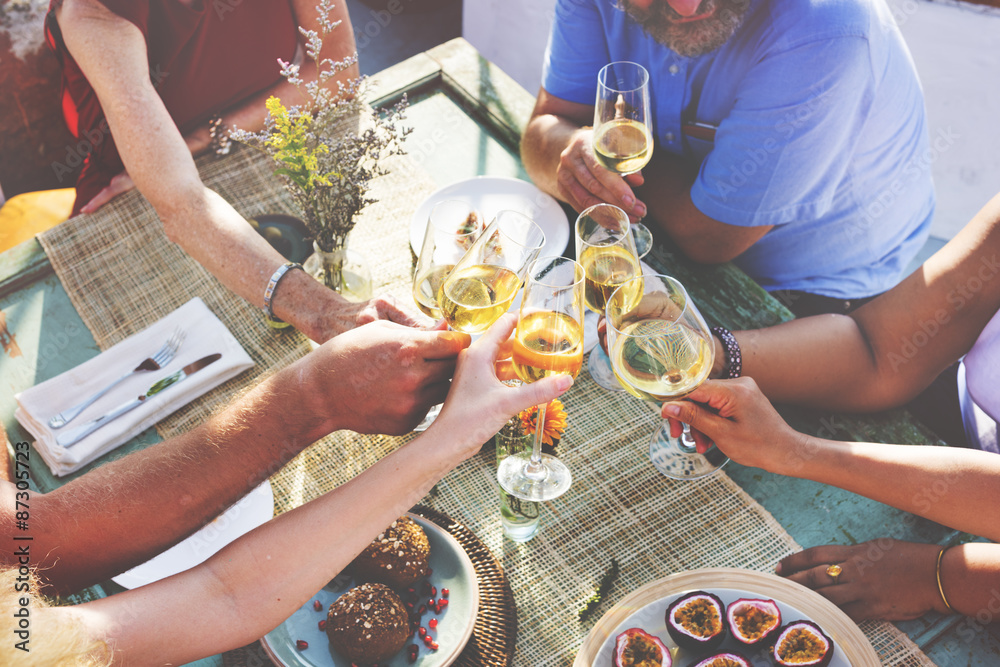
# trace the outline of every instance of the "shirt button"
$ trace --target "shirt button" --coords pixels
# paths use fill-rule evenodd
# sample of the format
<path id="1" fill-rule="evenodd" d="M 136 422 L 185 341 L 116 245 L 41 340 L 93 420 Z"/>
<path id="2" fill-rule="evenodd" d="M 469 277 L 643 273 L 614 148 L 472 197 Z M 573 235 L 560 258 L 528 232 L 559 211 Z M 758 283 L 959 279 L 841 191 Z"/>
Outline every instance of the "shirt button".
<path id="1" fill-rule="evenodd" d="M 679 68 L 677 64 L 673 64 L 669 66 L 668 70 L 671 75 L 675 75 L 679 72 Z"/>
<path id="2" fill-rule="evenodd" d="M 668 142 L 673 142 L 675 138 L 675 137 L 674 133 L 670 132 L 667 132 L 664 136 L 665 140 Z"/>

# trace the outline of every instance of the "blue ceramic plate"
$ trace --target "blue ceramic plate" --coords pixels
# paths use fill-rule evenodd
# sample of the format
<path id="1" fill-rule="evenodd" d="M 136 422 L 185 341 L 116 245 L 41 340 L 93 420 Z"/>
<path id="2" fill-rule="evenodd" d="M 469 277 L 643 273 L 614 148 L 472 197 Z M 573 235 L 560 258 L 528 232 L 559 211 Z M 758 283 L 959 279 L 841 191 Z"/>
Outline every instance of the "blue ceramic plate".
<path id="1" fill-rule="evenodd" d="M 429 564 L 433 571 L 429 581 L 439 589 L 449 588 L 449 604 L 438 616 L 429 611 L 422 618 L 423 627 L 432 618 L 438 618 L 438 627 L 431 631 L 440 648 L 432 652 L 416 637 L 406 644 L 415 643 L 420 647 L 416 663 L 409 662 L 407 648 L 402 650 L 390 660 L 378 664 L 390 667 L 442 667 L 452 664 L 459 656 L 472 634 L 479 605 L 479 588 L 473 564 L 459 543 L 449 534 L 431 521 L 413 514 L 407 515 L 424 529 L 430 544 Z M 318 629 L 318 622 L 326 617 L 330 604 L 356 584 L 350 576 L 344 575 L 335 579 L 322 589 L 281 625 L 261 639 L 261 644 L 276 665 L 283 667 L 350 667 L 351 661 L 330 649 L 326 633 Z M 296 647 L 297 640 L 308 641 L 308 648 L 299 652 Z M 318 613 L 312 604 L 318 599 L 323 607 Z"/>

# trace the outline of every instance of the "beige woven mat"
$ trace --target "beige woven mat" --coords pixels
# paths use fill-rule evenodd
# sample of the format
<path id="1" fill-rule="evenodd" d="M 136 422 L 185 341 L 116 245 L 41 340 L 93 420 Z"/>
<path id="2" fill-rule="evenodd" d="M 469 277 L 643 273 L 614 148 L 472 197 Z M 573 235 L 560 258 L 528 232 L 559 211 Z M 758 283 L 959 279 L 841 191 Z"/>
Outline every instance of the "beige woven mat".
<path id="1" fill-rule="evenodd" d="M 645 445 L 659 418 L 647 405 L 625 394 L 603 392 L 584 372 L 565 400 L 570 423 L 559 452 L 574 473 L 574 485 L 566 496 L 544 507 L 542 531 L 530 544 L 518 546 L 502 539 L 493 451 L 489 449 L 461 466 L 439 484 L 425 503 L 467 524 L 502 561 L 517 600 L 519 625 L 515 666 L 569 665 L 591 625 L 578 623 L 575 612 L 615 556 L 622 571 L 599 614 L 624 595 L 650 581 L 686 569 L 721 566 L 770 571 L 778 559 L 799 547 L 772 516 L 723 473 L 695 482 L 674 482 L 659 475 L 648 461 Z M 241 341 L 258 366 L 172 416 L 158 427 L 164 437 L 188 429 L 264 373 L 280 368 L 308 351 L 308 342 L 295 332 L 277 334 L 263 325 L 258 310 L 234 296 L 165 238 L 155 215 L 140 194 L 130 193 L 91 216 L 81 216 L 44 234 L 40 239 L 74 305 L 102 349 L 148 325 L 198 294 Z M 408 302 L 411 260 L 407 229 L 412 209 L 433 189 L 429 178 L 412 161 L 401 157 L 375 188 L 380 202 L 367 209 L 351 238 L 351 247 L 369 257 L 378 291 L 390 291 Z M 346 481 L 409 439 L 338 432 L 309 448 L 272 477 L 277 512 L 288 510 Z M 295 212 L 270 173 L 270 164 L 245 149 L 223 160 L 205 159 L 198 162 L 204 180 L 248 216 L 269 212 Z M 872 623 L 863 628 L 886 665 L 933 664 L 894 625 Z"/>

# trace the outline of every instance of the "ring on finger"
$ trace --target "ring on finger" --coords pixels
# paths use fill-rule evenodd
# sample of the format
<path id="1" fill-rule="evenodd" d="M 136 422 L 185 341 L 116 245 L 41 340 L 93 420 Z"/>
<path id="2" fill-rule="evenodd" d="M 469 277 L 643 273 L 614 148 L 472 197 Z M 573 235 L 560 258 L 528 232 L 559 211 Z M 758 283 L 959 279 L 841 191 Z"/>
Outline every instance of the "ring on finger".
<path id="1" fill-rule="evenodd" d="M 832 579 L 834 584 L 839 584 L 839 578 L 843 571 L 843 569 L 840 565 L 836 564 L 830 564 L 826 569 L 826 574 Z"/>

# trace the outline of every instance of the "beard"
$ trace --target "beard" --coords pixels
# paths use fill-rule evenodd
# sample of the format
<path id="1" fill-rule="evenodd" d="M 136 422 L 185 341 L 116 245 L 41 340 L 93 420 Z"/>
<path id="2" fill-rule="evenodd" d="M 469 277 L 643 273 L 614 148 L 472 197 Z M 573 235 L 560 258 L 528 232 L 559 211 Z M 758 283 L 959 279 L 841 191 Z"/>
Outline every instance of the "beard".
<path id="1" fill-rule="evenodd" d="M 702 0 L 696 13 L 703 14 L 714 10 L 714 14 L 706 18 L 685 23 L 678 23 L 683 17 L 670 7 L 666 0 L 654 0 L 647 10 L 635 6 L 632 0 L 618 0 L 619 7 L 641 26 L 645 32 L 658 42 L 684 57 L 696 57 L 713 51 L 730 39 L 743 22 L 750 5 L 750 0 Z"/>

